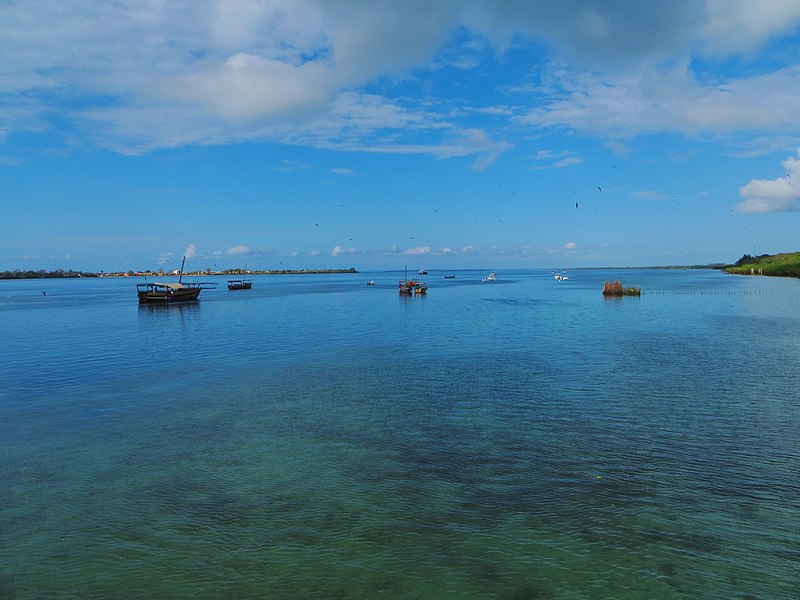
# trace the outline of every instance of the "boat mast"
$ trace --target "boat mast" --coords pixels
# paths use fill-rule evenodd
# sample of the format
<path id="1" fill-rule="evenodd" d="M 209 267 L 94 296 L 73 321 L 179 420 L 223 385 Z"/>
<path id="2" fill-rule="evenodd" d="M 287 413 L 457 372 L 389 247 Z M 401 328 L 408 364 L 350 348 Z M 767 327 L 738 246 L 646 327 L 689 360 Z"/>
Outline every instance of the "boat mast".
<path id="1" fill-rule="evenodd" d="M 179 276 L 179 283 L 182 283 L 182 276 L 186 258 L 185 255 L 183 258 Z"/>

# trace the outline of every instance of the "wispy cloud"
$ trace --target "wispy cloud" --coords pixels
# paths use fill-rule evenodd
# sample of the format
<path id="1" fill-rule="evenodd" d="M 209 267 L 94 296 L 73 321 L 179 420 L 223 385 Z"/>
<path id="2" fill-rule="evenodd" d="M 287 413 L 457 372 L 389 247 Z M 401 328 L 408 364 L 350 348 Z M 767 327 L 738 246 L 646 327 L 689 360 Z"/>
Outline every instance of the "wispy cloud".
<path id="1" fill-rule="evenodd" d="M 581 164 L 585 161 L 575 153 L 570 151 L 565 151 L 555 152 L 549 149 L 538 150 L 534 158 L 539 164 L 535 164 L 533 168 L 537 170 L 541 170 L 557 168 L 563 168 Z"/>
<path id="2" fill-rule="evenodd" d="M 673 197 L 671 195 L 663 192 L 652 190 L 644 190 L 642 191 L 638 191 L 631 193 L 635 198 L 641 200 L 650 200 L 654 201 L 667 200 L 671 199 Z"/>
<path id="3" fill-rule="evenodd" d="M 244 245 L 238 245 L 228 249 L 226 252 L 227 255 L 235 256 L 240 255 L 245 255 L 250 254 L 251 250 L 248 246 Z"/>
<path id="4" fill-rule="evenodd" d="M 414 256 L 423 255 L 427 255 L 431 253 L 431 246 L 420 246 L 406 249 L 403 254 Z"/>

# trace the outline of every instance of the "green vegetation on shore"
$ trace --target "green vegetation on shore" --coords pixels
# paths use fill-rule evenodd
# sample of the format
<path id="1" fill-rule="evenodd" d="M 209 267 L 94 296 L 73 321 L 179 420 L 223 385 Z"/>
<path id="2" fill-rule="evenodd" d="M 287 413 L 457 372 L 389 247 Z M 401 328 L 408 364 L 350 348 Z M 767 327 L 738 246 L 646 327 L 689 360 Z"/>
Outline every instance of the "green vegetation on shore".
<path id="1" fill-rule="evenodd" d="M 794 252 L 792 253 L 781 253 L 774 255 L 763 254 L 758 256 L 752 256 L 748 254 L 743 255 L 736 263 L 725 268 L 726 272 L 735 274 L 792 277 L 800 277 L 800 252 Z"/>

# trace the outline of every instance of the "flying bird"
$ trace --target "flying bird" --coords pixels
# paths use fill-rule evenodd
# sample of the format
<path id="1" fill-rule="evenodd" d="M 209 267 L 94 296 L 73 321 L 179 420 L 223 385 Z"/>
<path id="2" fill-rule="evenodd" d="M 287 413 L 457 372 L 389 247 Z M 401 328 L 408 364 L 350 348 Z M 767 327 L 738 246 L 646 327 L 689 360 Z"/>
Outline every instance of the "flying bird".
<path id="1" fill-rule="evenodd" d="M 602 191 L 602 189 L 598 184 L 597 188 L 601 193 Z"/>
<path id="2" fill-rule="evenodd" d="M 575 204 L 575 208 L 577 209 L 579 208 L 579 204 L 577 201 Z"/>

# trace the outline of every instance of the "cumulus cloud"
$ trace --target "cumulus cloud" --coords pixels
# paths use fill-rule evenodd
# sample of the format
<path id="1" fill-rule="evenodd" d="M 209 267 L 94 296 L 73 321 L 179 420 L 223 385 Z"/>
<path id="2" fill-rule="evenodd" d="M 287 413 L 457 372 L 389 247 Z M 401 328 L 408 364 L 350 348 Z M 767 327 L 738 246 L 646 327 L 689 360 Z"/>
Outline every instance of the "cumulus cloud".
<path id="1" fill-rule="evenodd" d="M 765 213 L 788 212 L 800 210 L 800 148 L 796 157 L 789 157 L 781 163 L 787 172 L 786 176 L 770 180 L 754 179 L 743 186 L 739 190 L 742 201 L 736 205 L 735 210 L 742 213 Z"/>
<path id="2" fill-rule="evenodd" d="M 426 153 L 441 158 L 473 156 L 473 169 L 485 169 L 513 144 L 512 124 L 627 135 L 651 131 L 726 133 L 758 129 L 780 132 L 800 129 L 800 113 L 794 110 L 798 67 L 790 66 L 719 81 L 705 81 L 694 72 L 697 56 L 719 59 L 756 52 L 778 36 L 794 32 L 800 22 L 800 4 L 783 0 L 684 0 L 680 2 L 644 1 L 636 11 L 628 3 L 573 0 L 558 3 L 482 0 L 335 3 L 324 0 L 273 1 L 235 0 L 108 2 L 97 0 L 63 3 L 54 11 L 50 0 L 0 3 L 0 33 L 4 57 L 0 69 L 0 130 L 47 131 L 58 119 L 93 143 L 127 153 L 191 144 L 220 144 L 249 140 L 378 152 Z M 538 48 L 530 66 L 538 82 L 519 81 L 514 95 L 509 86 L 491 107 L 454 107 L 448 99 L 416 93 L 391 98 L 392 85 L 379 86 L 385 96 L 367 92 L 379 81 L 412 81 L 418 70 L 436 70 L 444 63 L 474 72 L 487 66 L 482 56 L 500 56 L 514 41 L 516 49 Z M 499 127 L 497 135 L 475 119 L 492 119 Z M 577 157 L 562 157 L 553 167 L 576 165 Z M 544 45 L 550 52 L 542 64 L 539 52 Z M 521 89 L 536 90 L 522 99 Z M 455 38 L 471 40 L 457 47 Z"/>
<path id="3" fill-rule="evenodd" d="M 184 252 L 184 256 L 188 259 L 192 258 L 196 256 L 197 256 L 198 250 L 196 245 L 194 244 L 189 244 L 185 250 Z"/>
<path id="4" fill-rule="evenodd" d="M 570 250 L 574 250 L 578 247 L 577 243 L 573 242 L 568 242 L 564 244 L 564 249 L 569 251 Z"/>
<path id="5" fill-rule="evenodd" d="M 431 253 L 431 246 L 418 246 L 420 247 L 409 248 L 404 251 L 403 254 L 410 255 L 427 255 Z"/>

